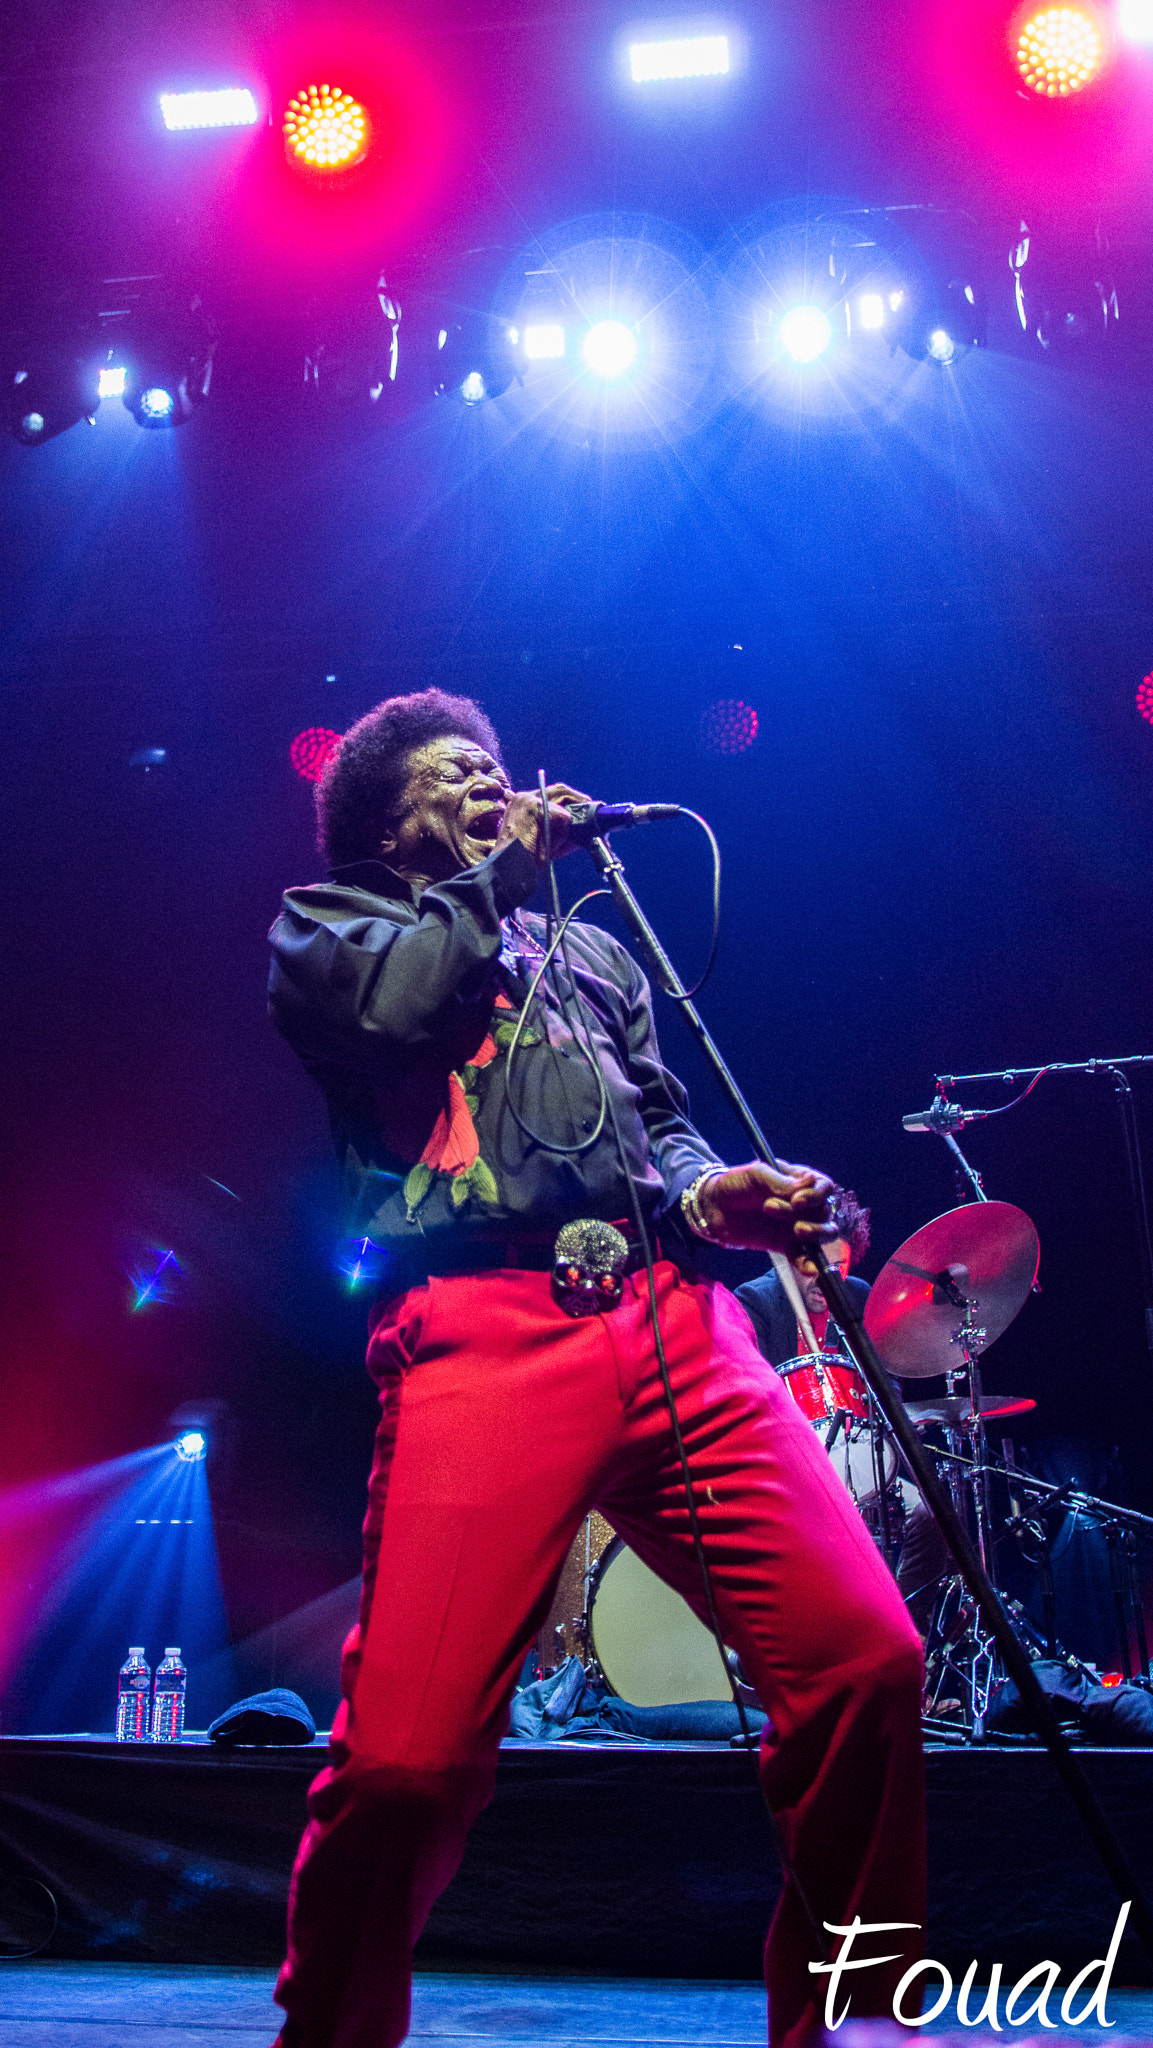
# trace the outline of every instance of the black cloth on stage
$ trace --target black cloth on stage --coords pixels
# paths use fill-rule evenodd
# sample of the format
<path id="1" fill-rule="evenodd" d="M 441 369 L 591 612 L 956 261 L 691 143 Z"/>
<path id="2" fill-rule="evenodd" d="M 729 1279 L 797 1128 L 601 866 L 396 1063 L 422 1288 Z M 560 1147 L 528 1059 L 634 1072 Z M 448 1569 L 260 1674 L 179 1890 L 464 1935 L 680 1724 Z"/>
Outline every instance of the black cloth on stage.
<path id="1" fill-rule="evenodd" d="M 763 1355 L 776 1367 L 803 1353 L 807 1348 L 801 1340 L 796 1315 L 775 1269 L 770 1268 L 765 1274 L 738 1287 L 735 1292 L 752 1321 L 758 1345 Z M 856 1277 L 848 1277 L 845 1284 L 862 1308 L 869 1292 L 868 1283 Z M 839 1348 L 834 1342 L 825 1348 Z"/>

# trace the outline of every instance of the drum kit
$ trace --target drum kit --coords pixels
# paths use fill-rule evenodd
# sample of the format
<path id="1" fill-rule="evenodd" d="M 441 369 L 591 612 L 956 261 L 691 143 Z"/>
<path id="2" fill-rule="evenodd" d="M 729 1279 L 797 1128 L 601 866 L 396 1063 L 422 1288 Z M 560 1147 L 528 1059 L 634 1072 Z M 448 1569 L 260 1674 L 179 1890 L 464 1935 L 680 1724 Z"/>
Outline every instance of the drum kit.
<path id="1" fill-rule="evenodd" d="M 1017 1469 L 1008 1442 L 1001 1465 L 990 1464 L 986 1432 L 992 1422 L 1026 1413 L 1037 1405 L 1030 1399 L 985 1394 L 981 1374 L 982 1355 L 1012 1323 L 1035 1284 L 1039 1261 L 1038 1234 L 1029 1216 L 1011 1204 L 985 1200 L 948 1211 L 909 1237 L 884 1265 L 867 1298 L 864 1325 L 887 1371 L 899 1381 L 941 1380 L 944 1390 L 905 1404 L 958 1514 L 974 1534 L 984 1567 L 997 1585 L 996 1545 L 1002 1533 L 1022 1521 L 1021 1499 L 1055 1492 Z M 618 1536 L 596 1511 L 584 1523 L 565 1566 L 541 1643 L 542 1663 L 575 1654 L 598 1671 L 611 1691 L 640 1706 L 731 1698 L 729 1677 L 711 1633 Z M 821 1441 L 879 1547 L 895 1570 L 908 1515 L 920 1502 L 875 1402 L 851 1358 L 831 1347 L 791 1358 L 777 1368 L 789 1394 Z M 996 1656 L 950 1559 L 935 1569 L 929 1598 L 922 1625 L 927 1633 L 927 1715 L 979 1734 L 997 1673 Z M 1010 1481 L 1009 1517 L 995 1521 L 993 1480 L 1000 1476 Z M 830 1320 L 826 1340 L 839 1334 Z M 1027 1630 L 1022 1610 L 1008 1601 Z"/>

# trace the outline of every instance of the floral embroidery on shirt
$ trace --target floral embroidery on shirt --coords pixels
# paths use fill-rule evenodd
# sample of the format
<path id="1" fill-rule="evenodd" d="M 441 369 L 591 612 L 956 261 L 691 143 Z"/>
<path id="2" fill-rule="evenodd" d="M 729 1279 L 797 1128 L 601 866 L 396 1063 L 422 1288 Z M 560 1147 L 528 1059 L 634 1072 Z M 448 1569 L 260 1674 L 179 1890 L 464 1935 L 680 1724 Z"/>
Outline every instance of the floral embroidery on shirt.
<path id="1" fill-rule="evenodd" d="M 516 1031 L 512 1005 L 503 993 L 497 993 L 491 1024 L 475 1053 L 460 1071 L 448 1075 L 448 1103 L 440 1112 L 424 1150 L 404 1182 L 403 1192 L 410 1223 L 440 1173 L 451 1180 L 450 1199 L 454 1208 L 461 1207 L 471 1194 L 491 1206 L 500 1200 L 495 1174 L 480 1155 L 479 1140 L 473 1119 L 480 1102 L 475 1086 L 478 1074 L 511 1044 Z M 540 1043 L 540 1033 L 521 1031 L 521 1045 Z M 501 1010 L 510 1013 L 506 1018 L 496 1016 Z"/>

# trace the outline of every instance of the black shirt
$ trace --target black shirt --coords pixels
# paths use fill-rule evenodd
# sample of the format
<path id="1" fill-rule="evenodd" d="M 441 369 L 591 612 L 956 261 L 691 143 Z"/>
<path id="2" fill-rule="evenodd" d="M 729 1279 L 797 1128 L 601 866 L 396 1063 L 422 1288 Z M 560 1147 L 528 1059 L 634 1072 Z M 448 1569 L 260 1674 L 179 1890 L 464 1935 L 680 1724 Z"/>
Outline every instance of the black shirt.
<path id="1" fill-rule="evenodd" d="M 438 1246 L 457 1259 L 468 1241 L 551 1233 L 575 1217 L 624 1218 L 632 1213 L 610 1119 L 587 1149 L 568 1156 L 551 1152 L 517 1126 L 512 1107 L 532 1132 L 571 1146 L 593 1137 L 598 1113 L 598 1080 L 580 1052 L 549 975 L 543 978 L 508 1075 L 508 1046 L 542 953 L 543 919 L 509 918 L 537 887 L 538 869 L 528 850 L 515 841 L 474 868 L 426 889 L 417 902 L 409 886 L 379 860 L 341 870 L 342 881 L 289 890 L 271 934 L 270 1006 L 275 1022 L 325 1093 L 341 1166 L 346 1233 L 435 1266 Z M 658 1221 L 701 1170 L 722 1164 L 688 1120 L 687 1094 L 660 1061 L 646 979 L 625 949 L 598 927 L 572 923 L 567 940 L 581 1006 L 619 1119 L 630 1173 L 648 1217 Z"/>

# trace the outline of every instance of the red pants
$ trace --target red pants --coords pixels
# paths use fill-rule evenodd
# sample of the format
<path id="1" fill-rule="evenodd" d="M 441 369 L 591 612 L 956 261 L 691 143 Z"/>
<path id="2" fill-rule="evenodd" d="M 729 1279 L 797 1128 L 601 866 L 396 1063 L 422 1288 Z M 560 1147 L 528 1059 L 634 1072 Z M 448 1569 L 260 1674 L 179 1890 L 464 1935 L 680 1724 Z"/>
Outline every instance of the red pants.
<path id="1" fill-rule="evenodd" d="M 644 1272 L 626 1280 L 623 1302 L 610 1314 L 574 1321 L 553 1304 L 546 1273 L 507 1271 L 435 1279 L 386 1304 L 370 1340 L 368 1363 L 382 1390 L 382 1415 L 370 1484 L 361 1619 L 347 1641 L 329 1765 L 314 1782 L 290 1899 L 289 1953 L 275 1994 L 288 2013 L 285 2048 L 395 2048 L 408 2029 L 412 1949 L 431 1907 L 458 1867 L 470 1825 L 491 1797 L 510 1696 L 580 1521 L 595 1503 L 647 1563 L 701 1611 L 699 1572 L 652 1342 Z M 736 1648 L 772 1720 L 760 1767 L 787 1857 L 820 1919 L 925 1922 L 920 1645 L 884 1564 L 813 1433 L 757 1350 L 745 1314 L 725 1290 L 689 1281 L 664 1261 L 656 1266 L 661 1322 L 725 1639 Z M 769 1936 L 765 1958 L 773 2048 L 795 2048 L 816 2030 L 828 1979 L 807 1972 L 817 1953 L 795 1891 L 785 1888 Z M 842 1979 L 856 2015 L 890 2013 L 894 1984 L 921 1947 L 916 1933 L 857 1943 L 862 1955 L 906 1948 L 902 1961 Z"/>

